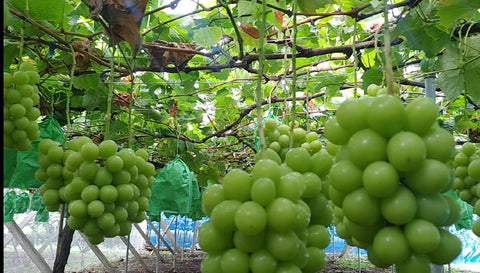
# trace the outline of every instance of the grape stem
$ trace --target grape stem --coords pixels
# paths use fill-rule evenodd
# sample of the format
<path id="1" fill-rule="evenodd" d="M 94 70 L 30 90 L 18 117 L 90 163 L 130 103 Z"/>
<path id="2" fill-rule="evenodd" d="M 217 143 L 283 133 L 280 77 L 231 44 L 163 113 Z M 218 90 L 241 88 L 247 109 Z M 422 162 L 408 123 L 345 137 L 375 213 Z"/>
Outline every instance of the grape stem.
<path id="1" fill-rule="evenodd" d="M 264 48 L 265 31 L 266 21 L 266 1 L 262 1 L 262 19 L 261 26 L 259 30 L 259 57 L 258 62 L 259 60 L 258 76 L 256 90 L 256 101 L 257 117 L 258 133 L 260 141 L 260 146 L 261 158 L 266 158 L 266 144 L 263 126 L 263 122 L 262 117 L 263 119 L 262 111 L 261 106 L 262 108 L 262 88 L 261 83 L 262 85 L 263 66 L 265 57 Z"/>
<path id="2" fill-rule="evenodd" d="M 384 44 L 385 66 L 385 73 L 388 92 L 388 94 L 392 95 L 394 94 L 393 77 L 393 72 L 391 54 L 391 41 L 389 25 L 388 12 L 389 12 L 388 5 L 388 0 L 385 0 L 384 11 Z"/>
<path id="3" fill-rule="evenodd" d="M 290 139 L 289 147 L 291 148 L 293 145 L 294 141 L 293 137 L 293 133 L 296 117 L 295 107 L 296 105 L 296 81 L 297 77 L 296 68 L 296 60 L 297 42 L 296 38 L 297 34 L 297 22 L 296 18 L 297 10 L 297 0 L 294 0 L 292 9 L 293 9 L 293 30 L 292 53 L 292 59 L 291 57 L 292 65 L 292 116 L 292 120 L 290 128 L 290 135 L 292 136 Z"/>

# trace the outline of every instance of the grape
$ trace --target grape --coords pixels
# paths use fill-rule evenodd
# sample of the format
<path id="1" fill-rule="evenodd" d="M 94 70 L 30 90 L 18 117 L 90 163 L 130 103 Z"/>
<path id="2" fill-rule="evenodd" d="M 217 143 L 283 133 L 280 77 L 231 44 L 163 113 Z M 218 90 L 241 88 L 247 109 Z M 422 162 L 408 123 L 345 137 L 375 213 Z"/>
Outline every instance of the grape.
<path id="1" fill-rule="evenodd" d="M 122 159 L 120 156 L 116 155 L 111 155 L 105 162 L 106 169 L 113 173 L 119 171 L 123 168 L 124 164 Z"/>
<path id="2" fill-rule="evenodd" d="M 23 71 L 15 71 L 13 75 L 13 80 L 16 86 L 17 85 L 28 84 L 30 80 L 28 75 L 29 74 Z"/>
<path id="3" fill-rule="evenodd" d="M 480 147 L 476 144 L 469 142 L 465 142 L 460 148 L 455 151 L 454 159 L 449 162 L 455 169 L 455 177 L 454 188 L 459 198 L 473 206 L 473 213 L 479 215 L 480 215 L 480 160 L 477 156 L 480 152 Z M 472 227 L 473 233 L 480 237 L 480 219 L 475 221 Z M 458 207 L 456 211 L 458 212 Z"/>
<path id="4" fill-rule="evenodd" d="M 40 168 L 35 172 L 35 178 L 45 183 L 38 189 L 48 210 L 57 211 L 61 203 L 67 204 L 70 215 L 67 221 L 71 228 L 84 233 L 92 243 L 99 244 L 107 237 L 124 236 L 130 233 L 132 223 L 140 223 L 145 219 L 151 193 L 150 188 L 154 180 L 155 169 L 152 163 L 147 162 L 141 157 L 134 154 L 132 150 L 124 148 L 117 152 L 119 146 L 113 141 L 105 141 L 98 146 L 88 137 L 83 136 L 69 140 L 65 146 L 50 139 L 44 139 L 38 143 Z M 130 155 L 129 169 L 124 168 L 125 164 L 119 154 Z M 132 179 L 132 172 L 135 176 L 135 180 Z M 107 160 L 103 157 L 108 155 Z"/>
<path id="5" fill-rule="evenodd" d="M 475 194 L 478 190 L 477 182 L 467 171 L 472 158 L 476 153 L 470 143 L 464 146 L 465 153 L 458 151 L 454 154 L 455 141 L 452 134 L 440 127 L 436 121 L 438 114 L 438 107 L 433 100 L 424 97 L 411 100 L 405 105 L 398 97 L 390 95 L 382 95 L 382 88 L 371 84 L 367 90 L 373 97 L 345 101 L 338 108 L 336 115 L 325 124 L 324 134 L 328 141 L 326 150 L 335 157 L 334 164 L 328 171 L 328 196 L 334 210 L 333 222 L 337 229 L 337 233 L 350 244 L 367 250 L 369 261 L 380 267 L 387 267 L 394 264 L 404 272 L 418 268 L 426 268 L 429 263 L 445 264 L 451 262 L 459 254 L 454 235 L 439 227 L 454 224 L 459 218 L 459 205 L 454 199 L 443 194 L 454 187 L 461 199 L 471 202 L 479 199 Z M 445 245 L 450 243 L 454 249 L 444 254 L 439 250 L 443 240 Z M 474 177 L 479 168 L 474 164 L 472 168 Z"/>
<path id="6" fill-rule="evenodd" d="M 331 156 L 323 149 L 323 145 L 316 132 L 309 132 L 295 125 L 292 135 L 289 125 L 282 124 L 273 119 L 265 119 L 267 149 L 264 154 L 268 155 L 264 159 L 259 151 L 255 156 L 255 164 L 250 170 L 236 169 L 230 170 L 223 178 L 223 182 L 210 185 L 202 194 L 202 209 L 211 219 L 200 226 L 198 240 L 201 248 L 208 254 L 202 263 L 202 273 L 217 272 L 219 266 L 212 257 L 228 257 L 233 253 L 240 251 L 245 254 L 251 253 L 250 260 L 241 270 L 239 265 L 233 266 L 224 261 L 224 267 L 219 271 L 237 272 L 236 269 L 254 273 L 285 272 L 315 272 L 322 269 L 326 264 L 325 254 L 322 249 L 328 245 L 330 238 L 320 231 L 327 231 L 326 226 L 332 221 L 332 210 L 322 192 L 326 182 L 318 175 L 325 177 L 333 162 Z M 309 249 L 306 244 L 310 226 L 314 225 L 311 242 L 319 247 L 311 247 L 312 259 L 308 257 Z M 144 179 L 139 173 L 137 185 Z M 308 266 L 312 271 L 300 269 Z M 289 147 L 292 139 L 293 146 Z M 232 212 L 234 215 L 232 224 Z"/>
<path id="7" fill-rule="evenodd" d="M 22 151 L 28 150 L 31 146 L 31 142 L 40 136 L 38 125 L 34 125 L 41 113 L 36 106 L 38 103 L 38 89 L 34 89 L 34 84 L 38 82 L 39 76 L 32 64 L 23 62 L 19 67 L 19 70 L 11 74 L 4 71 L 4 147 L 10 149 L 16 149 Z"/>
<path id="8" fill-rule="evenodd" d="M 8 88 L 12 86 L 14 82 L 13 81 L 13 77 L 10 73 L 6 72 L 4 72 L 4 78 L 3 76 L 4 82 L 4 88 Z"/>
<path id="9" fill-rule="evenodd" d="M 99 149 L 97 145 L 93 143 L 86 143 L 81 147 L 80 151 L 84 160 L 89 161 L 93 161 L 98 158 L 99 153 Z"/>

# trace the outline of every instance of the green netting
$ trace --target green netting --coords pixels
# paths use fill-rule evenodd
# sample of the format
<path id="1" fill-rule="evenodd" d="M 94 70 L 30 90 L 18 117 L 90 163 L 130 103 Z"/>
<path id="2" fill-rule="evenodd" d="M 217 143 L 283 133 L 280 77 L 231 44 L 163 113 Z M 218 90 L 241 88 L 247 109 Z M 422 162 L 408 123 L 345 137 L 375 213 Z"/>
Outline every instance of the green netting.
<path id="1" fill-rule="evenodd" d="M 194 220 L 198 220 L 202 218 L 204 214 L 201 208 L 201 195 L 197 180 L 186 164 L 177 155 L 175 159 L 167 163 L 163 169 L 159 172 L 151 189 L 152 194 L 149 200 L 149 207 L 146 213 L 151 221 L 159 221 L 161 212 L 164 212 L 166 216 L 172 214 L 186 216 Z"/>
<path id="2" fill-rule="evenodd" d="M 273 119 L 277 120 L 277 122 L 281 123 L 282 120 L 275 115 L 273 113 L 273 109 L 271 108 L 269 108 L 266 112 L 264 117 L 262 119 L 262 123 L 265 123 L 265 120 L 273 118 Z M 260 139 L 257 133 L 258 123 L 259 122 L 255 122 L 254 127 L 254 137 L 257 150 L 258 151 L 260 151 L 261 148 Z M 265 139 L 268 139 L 267 135 L 266 137 L 265 135 Z"/>
<path id="3" fill-rule="evenodd" d="M 4 148 L 4 188 L 10 188 L 27 189 L 40 187 L 42 183 L 34 178 L 34 174 L 39 167 L 38 160 L 38 143 L 43 139 L 48 138 L 56 141 L 60 143 L 64 141 L 65 135 L 61 127 L 51 114 L 47 119 L 39 123 L 40 137 L 34 141 L 32 141 L 32 147 L 26 151 L 13 150 Z"/>

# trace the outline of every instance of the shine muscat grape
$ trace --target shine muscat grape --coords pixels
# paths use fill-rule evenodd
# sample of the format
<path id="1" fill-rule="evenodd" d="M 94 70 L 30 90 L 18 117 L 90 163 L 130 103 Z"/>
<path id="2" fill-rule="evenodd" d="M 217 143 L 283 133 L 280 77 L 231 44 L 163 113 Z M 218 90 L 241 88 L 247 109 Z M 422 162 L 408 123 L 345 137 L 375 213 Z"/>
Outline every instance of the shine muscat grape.
<path id="1" fill-rule="evenodd" d="M 455 149 L 455 142 L 452 135 L 437 124 L 438 107 L 432 99 L 425 97 L 416 98 L 405 105 L 397 96 L 383 95 L 369 96 L 343 102 L 338 108 L 335 116 L 325 124 L 324 133 L 328 140 L 334 148 L 331 154 L 335 154 L 335 162 L 329 172 L 329 197 L 334 209 L 334 222 L 339 236 L 347 241 L 349 245 L 356 246 L 367 250 L 369 260 L 378 267 L 387 267 L 395 264 L 398 272 L 430 272 L 430 263 L 442 265 L 450 262 L 461 253 L 461 240 L 442 228 L 458 222 L 461 208 L 454 199 L 444 194 L 453 186 L 453 169 L 447 164 L 452 157 Z"/>
<path id="2" fill-rule="evenodd" d="M 117 144 L 111 140 L 106 140 L 97 145 L 89 138 L 85 136 L 72 139 L 66 144 L 67 150 L 61 144 L 49 139 L 41 140 L 38 146 L 40 167 L 35 174 L 35 178 L 45 183 L 38 190 L 48 211 L 58 211 L 61 204 L 67 204 L 69 214 L 67 222 L 72 229 L 81 231 L 86 235 L 91 243 L 96 244 L 103 242 L 105 237 L 125 236 L 130 233 L 132 223 L 140 223 L 145 219 L 146 215 L 145 211 L 148 207 L 148 200 L 152 194 L 150 189 L 154 182 L 155 168 L 148 160 L 148 154 L 145 149 L 140 149 L 135 152 L 127 148 L 118 149 Z"/>
<path id="3" fill-rule="evenodd" d="M 480 216 L 480 145 L 470 142 L 466 142 L 456 150 L 455 155 L 450 162 L 455 171 L 455 178 L 453 188 L 461 199 L 473 206 L 473 213 Z M 480 219 L 477 219 L 472 226 L 472 231 L 480 238 Z"/>
<path id="4" fill-rule="evenodd" d="M 290 127 L 279 124 L 273 119 L 266 119 L 265 124 L 265 131 L 268 136 L 268 146 L 266 159 L 257 154 L 255 165 L 250 173 L 240 169 L 234 169 L 227 173 L 222 182 L 209 186 L 202 196 L 202 210 L 211 218 L 200 226 L 198 240 L 201 247 L 207 254 L 201 265 L 202 273 L 222 273 L 317 272 L 326 266 L 326 256 L 324 252 L 330 241 L 330 235 L 326 227 L 332 221 L 333 212 L 321 189 L 326 187 L 326 176 L 333 160 L 323 148 L 315 132 L 307 132 L 297 127 L 292 135 L 295 147 L 289 149 L 287 144 L 290 140 Z M 281 145 L 278 141 L 281 136 L 285 137 Z"/>
<path id="5" fill-rule="evenodd" d="M 3 77 L 4 83 L 4 104 L 3 108 L 4 124 L 4 147 L 11 149 L 17 149 L 23 152 L 31 148 L 31 141 L 35 140 L 40 136 L 40 132 L 37 121 L 41 114 L 37 106 L 40 98 L 36 84 L 40 82 L 40 77 L 36 70 L 34 65 L 28 62 L 24 62 L 19 65 L 19 69 L 12 74 L 5 72 Z"/>

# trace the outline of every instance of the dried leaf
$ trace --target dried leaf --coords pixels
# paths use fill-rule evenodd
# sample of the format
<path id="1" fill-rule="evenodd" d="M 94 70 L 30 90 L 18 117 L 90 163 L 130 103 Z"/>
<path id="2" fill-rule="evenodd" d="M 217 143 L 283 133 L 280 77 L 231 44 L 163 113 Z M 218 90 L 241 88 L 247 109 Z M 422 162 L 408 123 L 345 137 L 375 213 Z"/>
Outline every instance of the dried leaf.
<path id="1" fill-rule="evenodd" d="M 169 104 L 168 110 L 171 117 L 175 117 L 176 116 L 178 111 L 177 107 L 177 103 L 178 104 L 176 100 L 171 100 Z"/>
<path id="2" fill-rule="evenodd" d="M 98 54 L 88 38 L 83 38 L 85 39 L 76 39 L 72 41 L 72 46 L 75 52 L 76 67 L 76 71 L 84 71 L 91 67 L 92 63 L 91 61 L 91 57 L 88 55 L 91 54 L 95 56 L 98 56 Z M 84 54 L 83 52 L 88 52 L 90 54 Z"/>
<path id="3" fill-rule="evenodd" d="M 274 13 L 275 18 L 278 23 L 282 24 L 283 22 L 283 13 L 281 11 L 275 10 Z"/>
<path id="4" fill-rule="evenodd" d="M 113 104 L 119 107 L 121 106 L 129 108 L 130 104 L 130 94 L 128 93 L 115 93 L 115 97 L 113 101 Z"/>
<path id="5" fill-rule="evenodd" d="M 128 42 L 134 55 L 136 54 L 141 47 L 142 43 L 142 39 L 140 35 L 140 27 L 148 0 L 89 0 L 88 5 L 90 9 L 90 17 L 96 20 L 98 20 L 99 13 L 108 24 L 103 26 L 107 35 L 109 35 L 113 43 L 117 44 L 122 41 Z"/>
<path id="6" fill-rule="evenodd" d="M 245 23 L 241 22 L 240 25 L 240 26 L 244 32 L 253 38 L 258 39 L 259 37 L 259 32 L 258 28 L 255 27 Z"/>
<path id="7" fill-rule="evenodd" d="M 177 67 L 182 67 L 196 54 L 193 52 L 196 48 L 195 44 L 182 43 L 168 42 L 160 40 L 147 43 L 146 42 L 143 46 L 144 49 L 150 57 L 152 66 L 160 68 L 164 68 L 169 64 L 173 64 Z"/>

